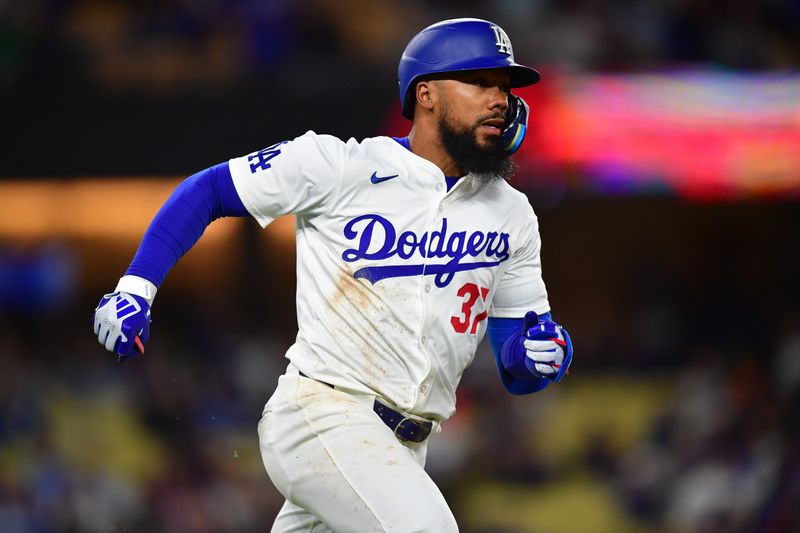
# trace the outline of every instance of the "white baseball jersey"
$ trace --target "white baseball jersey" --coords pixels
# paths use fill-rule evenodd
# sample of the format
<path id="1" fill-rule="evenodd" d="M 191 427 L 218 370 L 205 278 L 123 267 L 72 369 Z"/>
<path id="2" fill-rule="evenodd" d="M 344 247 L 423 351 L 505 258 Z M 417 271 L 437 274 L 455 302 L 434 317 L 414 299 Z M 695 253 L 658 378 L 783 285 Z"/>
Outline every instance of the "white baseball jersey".
<path id="1" fill-rule="evenodd" d="M 431 162 L 416 155 L 389 137 L 368 138 L 360 142 L 310 133 L 229 162 L 230 171 L 239 196 L 250 213 L 264 226 L 280 215 L 295 214 L 297 232 L 297 318 L 300 332 L 286 355 L 298 369 L 320 381 L 379 396 L 403 411 L 434 420 L 447 419 L 455 410 L 455 389 L 485 332 L 487 316 L 521 318 L 527 311 L 546 312 L 550 309 L 541 273 L 538 221 L 525 196 L 500 179 L 486 184 L 468 175 L 458 180 L 449 192 L 442 171 Z"/>

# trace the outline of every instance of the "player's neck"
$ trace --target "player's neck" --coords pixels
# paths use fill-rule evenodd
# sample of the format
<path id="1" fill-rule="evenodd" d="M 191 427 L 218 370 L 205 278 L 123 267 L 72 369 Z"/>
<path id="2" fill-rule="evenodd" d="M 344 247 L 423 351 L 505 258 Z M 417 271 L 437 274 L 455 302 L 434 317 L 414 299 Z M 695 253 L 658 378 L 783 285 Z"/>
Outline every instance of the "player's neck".
<path id="1" fill-rule="evenodd" d="M 419 128 L 414 126 L 408 136 L 410 149 L 415 154 L 430 161 L 438 167 L 439 167 L 445 176 L 462 176 L 464 172 L 444 148 L 437 131 L 430 128 Z"/>

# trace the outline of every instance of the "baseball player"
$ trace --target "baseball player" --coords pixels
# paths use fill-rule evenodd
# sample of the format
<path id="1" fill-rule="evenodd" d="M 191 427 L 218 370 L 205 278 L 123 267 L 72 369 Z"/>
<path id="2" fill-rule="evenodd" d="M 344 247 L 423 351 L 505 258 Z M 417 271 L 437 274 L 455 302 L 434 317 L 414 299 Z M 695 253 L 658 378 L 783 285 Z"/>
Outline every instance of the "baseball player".
<path id="1" fill-rule="evenodd" d="M 258 431 L 263 461 L 270 478 L 286 499 L 272 531 L 412 531 L 439 532 L 458 531 L 454 518 L 440 491 L 423 469 L 428 439 L 455 410 L 455 390 L 481 339 L 488 332 L 502 383 L 513 394 L 530 394 L 562 379 L 573 357 L 569 334 L 552 320 L 541 269 L 538 221 L 525 196 L 506 183 L 515 170 L 511 156 L 525 136 L 529 107 L 510 90 L 538 82 L 539 72 L 515 62 L 510 39 L 498 25 L 480 19 L 454 19 L 425 28 L 409 42 L 400 61 L 398 73 L 402 113 L 414 123 L 407 138 L 379 137 L 347 141 L 311 132 L 207 169 L 184 180 L 149 225 L 132 263 L 113 293 L 103 296 L 94 313 L 94 331 L 100 343 L 123 360 L 143 350 L 149 335 L 150 308 L 166 273 L 197 240 L 211 221 L 224 216 L 253 216 L 263 227 L 282 214 L 296 215 L 298 336 L 285 355 L 289 362 L 263 412 Z"/>

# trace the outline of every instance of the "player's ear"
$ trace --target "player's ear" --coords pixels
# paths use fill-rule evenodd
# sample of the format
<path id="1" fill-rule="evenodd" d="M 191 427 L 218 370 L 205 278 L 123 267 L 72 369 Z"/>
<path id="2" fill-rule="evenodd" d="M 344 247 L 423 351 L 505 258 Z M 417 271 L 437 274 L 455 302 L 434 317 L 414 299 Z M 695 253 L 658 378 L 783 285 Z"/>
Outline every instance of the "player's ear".
<path id="1" fill-rule="evenodd" d="M 438 96 L 438 88 L 435 83 L 435 80 L 423 80 L 418 83 L 416 87 L 416 105 L 428 110 L 432 110 L 434 103 Z"/>

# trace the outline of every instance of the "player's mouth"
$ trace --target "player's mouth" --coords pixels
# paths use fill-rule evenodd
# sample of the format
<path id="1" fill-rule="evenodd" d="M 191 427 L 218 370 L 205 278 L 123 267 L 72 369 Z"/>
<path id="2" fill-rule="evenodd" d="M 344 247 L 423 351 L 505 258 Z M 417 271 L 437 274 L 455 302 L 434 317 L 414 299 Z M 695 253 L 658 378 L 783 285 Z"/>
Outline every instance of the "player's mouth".
<path id="1" fill-rule="evenodd" d="M 502 129 L 505 125 L 505 121 L 501 118 L 492 118 L 482 122 L 480 128 L 486 132 L 493 135 L 501 135 Z"/>

